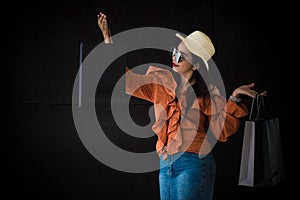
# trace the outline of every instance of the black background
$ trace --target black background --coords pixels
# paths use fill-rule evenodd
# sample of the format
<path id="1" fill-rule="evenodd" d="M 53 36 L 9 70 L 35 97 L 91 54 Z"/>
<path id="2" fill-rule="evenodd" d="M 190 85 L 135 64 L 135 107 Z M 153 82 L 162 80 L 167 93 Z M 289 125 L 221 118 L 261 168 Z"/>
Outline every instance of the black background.
<path id="1" fill-rule="evenodd" d="M 9 142 L 4 144 L 5 149 L 4 153 L 8 156 L 8 164 L 3 165 L 10 198 L 53 199 L 159 199 L 157 172 L 141 174 L 130 174 L 114 170 L 104 165 L 94 158 L 85 148 L 77 134 L 73 119 L 71 102 L 73 85 L 79 65 L 79 43 L 83 41 L 85 55 L 103 40 L 97 25 L 97 15 L 101 10 L 107 14 L 112 34 L 116 34 L 129 29 L 149 26 L 170 28 L 186 34 L 198 29 L 209 34 L 216 48 L 216 53 L 213 58 L 221 73 L 228 93 L 239 85 L 254 82 L 258 91 L 268 90 L 266 101 L 271 113 L 280 116 L 283 153 L 286 181 L 274 187 L 260 188 L 250 188 L 237 185 L 243 132 L 243 127 L 226 143 L 218 143 L 215 147 L 214 152 L 218 166 L 214 197 L 216 200 L 239 199 L 268 199 L 290 195 L 293 169 L 290 158 L 293 140 L 288 134 L 288 116 L 281 96 L 284 85 L 283 77 L 286 71 L 284 67 L 288 56 L 285 49 L 288 30 L 285 23 L 289 16 L 284 14 L 289 6 L 274 2 L 225 0 L 174 1 L 100 1 L 40 1 L 36 3 L 28 1 L 11 5 L 12 22 L 8 27 L 13 37 L 8 49 L 13 54 L 9 59 L 11 66 L 9 70 L 13 75 L 13 86 L 8 93 L 14 105 L 9 110 L 10 127 L 6 133 L 9 137 Z M 108 129 L 116 130 L 115 137 L 119 138 L 120 143 L 124 143 L 130 146 L 130 139 L 118 136 L 118 130 L 110 117 L 110 110 L 100 102 L 97 106 Z M 137 54 L 127 59 L 132 68 L 137 63 L 150 62 L 152 52 L 143 52 L 141 56 Z M 155 137 L 140 142 L 132 141 L 133 148 L 154 148 Z M 139 117 L 144 108 L 147 113 L 147 106 L 140 106 L 146 102 L 142 102 L 131 109 L 136 113 L 136 120 L 147 125 L 147 120 Z M 104 95 L 102 101 L 107 103 L 109 96 Z"/>

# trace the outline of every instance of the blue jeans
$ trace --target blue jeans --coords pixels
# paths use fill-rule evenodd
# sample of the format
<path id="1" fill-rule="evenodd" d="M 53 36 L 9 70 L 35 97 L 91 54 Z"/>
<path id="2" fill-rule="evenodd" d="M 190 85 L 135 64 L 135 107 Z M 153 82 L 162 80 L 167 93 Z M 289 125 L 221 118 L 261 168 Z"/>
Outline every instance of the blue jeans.
<path id="1" fill-rule="evenodd" d="M 214 183 L 216 170 L 216 164 L 212 153 L 205 155 L 199 156 L 198 154 L 186 152 L 181 152 L 173 155 L 169 155 L 164 161 L 161 155 L 160 162 L 159 182 L 160 190 L 160 196 L 161 200 L 212 200 L 213 194 Z"/>

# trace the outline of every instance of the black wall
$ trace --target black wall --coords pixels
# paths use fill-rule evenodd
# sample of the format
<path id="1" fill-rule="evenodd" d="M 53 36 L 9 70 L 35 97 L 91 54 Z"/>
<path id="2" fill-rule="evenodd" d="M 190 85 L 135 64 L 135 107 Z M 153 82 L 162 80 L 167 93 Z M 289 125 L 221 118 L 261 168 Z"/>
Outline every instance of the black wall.
<path id="1" fill-rule="evenodd" d="M 11 6 L 14 13 L 12 17 L 13 21 L 9 26 L 14 38 L 9 48 L 13 55 L 10 60 L 14 86 L 10 91 L 14 104 L 9 111 L 10 115 L 9 143 L 4 144 L 5 152 L 9 159 L 4 168 L 7 176 L 6 185 L 13 191 L 8 194 L 12 197 L 27 197 L 34 199 L 159 199 L 157 172 L 141 174 L 129 174 L 112 169 L 99 162 L 87 151 L 78 136 L 73 120 L 71 103 L 73 86 L 79 65 L 79 43 L 83 42 L 85 55 L 103 40 L 97 25 L 97 13 L 103 10 L 108 16 L 113 35 L 129 29 L 148 26 L 169 28 L 188 34 L 193 30 L 200 29 L 209 34 L 216 47 L 214 59 L 222 75 L 228 93 L 241 84 L 255 82 L 257 91 L 266 89 L 268 93 L 266 100 L 271 111 L 280 117 L 284 161 L 286 172 L 286 181 L 278 186 L 267 188 L 250 188 L 237 185 L 241 148 L 243 127 L 226 143 L 217 144 L 214 151 L 218 165 L 215 193 L 215 200 L 240 199 L 267 199 L 286 196 L 290 186 L 292 171 L 289 156 L 292 149 L 292 140 L 287 135 L 287 123 L 288 117 L 281 94 L 287 54 L 284 49 L 287 30 L 285 26 L 286 15 L 282 15 L 288 6 L 273 2 L 225 0 L 173 1 L 114 1 L 46 1 L 18 3 Z M 137 56 L 138 62 L 132 57 L 128 57 L 128 64 L 143 62 L 143 57 Z M 154 138 L 142 143 L 154 149 Z M 109 110 L 98 105 L 104 118 Z M 127 144 L 131 141 L 121 141 Z"/>

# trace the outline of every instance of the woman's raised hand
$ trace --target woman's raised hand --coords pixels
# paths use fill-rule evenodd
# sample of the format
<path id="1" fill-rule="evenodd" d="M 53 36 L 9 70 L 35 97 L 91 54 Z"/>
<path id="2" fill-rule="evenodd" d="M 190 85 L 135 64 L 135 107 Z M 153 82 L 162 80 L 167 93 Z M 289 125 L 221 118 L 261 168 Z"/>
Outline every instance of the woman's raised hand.
<path id="1" fill-rule="evenodd" d="M 106 15 L 104 13 L 100 12 L 97 16 L 98 21 L 98 25 L 102 33 L 104 40 L 105 43 L 112 43 L 111 37 L 110 30 L 108 26 L 108 23 Z"/>

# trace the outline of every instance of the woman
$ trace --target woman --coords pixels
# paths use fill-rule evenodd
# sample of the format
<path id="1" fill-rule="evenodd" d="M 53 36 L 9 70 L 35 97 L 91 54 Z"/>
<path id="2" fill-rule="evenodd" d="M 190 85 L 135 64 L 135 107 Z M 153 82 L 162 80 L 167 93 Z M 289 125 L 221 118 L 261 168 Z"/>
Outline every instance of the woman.
<path id="1" fill-rule="evenodd" d="M 216 169 L 216 164 L 213 155 L 211 151 L 214 144 L 206 137 L 209 131 L 219 141 L 223 142 L 227 141 L 232 134 L 236 133 L 240 125 L 240 119 L 248 114 L 247 108 L 241 101 L 241 96 L 246 95 L 255 98 L 258 93 L 253 89 L 255 84 L 243 85 L 235 89 L 228 100 L 221 96 L 216 87 L 212 86 L 207 76 L 209 68 L 208 62 L 214 54 L 215 50 L 213 45 L 208 37 L 202 31 L 196 31 L 185 37 L 175 34 L 181 41 L 177 47 L 172 52 L 172 70 L 162 69 L 151 65 L 145 75 L 136 74 L 127 68 L 126 77 L 126 92 L 131 95 L 150 101 L 154 104 L 156 121 L 153 126 L 153 130 L 157 135 L 156 149 L 160 159 L 160 169 L 159 176 L 160 196 L 162 200 L 211 200 L 213 196 L 213 191 Z M 102 32 L 105 43 L 112 43 L 106 17 L 104 13 L 99 13 L 98 18 L 98 23 L 99 27 Z M 259 95 L 266 95 L 265 91 Z"/>

